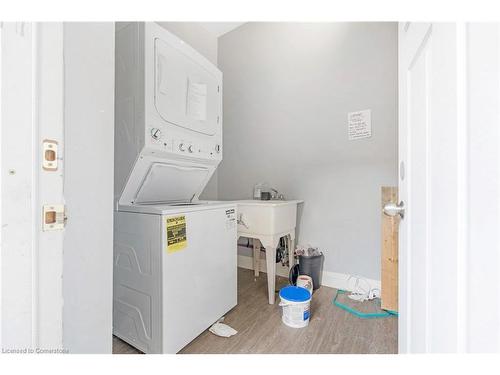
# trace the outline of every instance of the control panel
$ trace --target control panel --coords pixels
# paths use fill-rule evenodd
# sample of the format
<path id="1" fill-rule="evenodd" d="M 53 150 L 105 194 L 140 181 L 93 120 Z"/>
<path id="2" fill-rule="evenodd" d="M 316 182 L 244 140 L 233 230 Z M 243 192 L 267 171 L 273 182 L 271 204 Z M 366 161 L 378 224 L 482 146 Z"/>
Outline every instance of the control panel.
<path id="1" fill-rule="evenodd" d="M 193 137 L 190 138 L 172 135 L 171 137 L 167 136 L 167 132 L 159 127 L 150 127 L 147 136 L 150 145 L 156 148 L 161 148 L 162 150 L 189 157 L 194 157 L 212 160 L 220 160 L 222 149 L 222 145 L 214 140 L 197 140 Z"/>

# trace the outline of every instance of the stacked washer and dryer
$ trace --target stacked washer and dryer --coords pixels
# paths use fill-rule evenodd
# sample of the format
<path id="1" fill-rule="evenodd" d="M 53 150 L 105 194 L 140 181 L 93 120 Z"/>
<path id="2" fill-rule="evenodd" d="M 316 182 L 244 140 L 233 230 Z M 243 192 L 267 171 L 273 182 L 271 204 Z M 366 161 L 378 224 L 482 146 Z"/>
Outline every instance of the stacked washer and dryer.
<path id="1" fill-rule="evenodd" d="M 198 198 L 222 159 L 222 74 L 213 64 L 184 42 L 155 23 L 118 23 L 116 29 L 115 161 L 114 280 L 113 315 L 113 334 L 145 353 L 176 353 L 237 304 L 237 267 L 236 248 L 237 244 L 236 205 L 222 202 L 202 202 Z"/>

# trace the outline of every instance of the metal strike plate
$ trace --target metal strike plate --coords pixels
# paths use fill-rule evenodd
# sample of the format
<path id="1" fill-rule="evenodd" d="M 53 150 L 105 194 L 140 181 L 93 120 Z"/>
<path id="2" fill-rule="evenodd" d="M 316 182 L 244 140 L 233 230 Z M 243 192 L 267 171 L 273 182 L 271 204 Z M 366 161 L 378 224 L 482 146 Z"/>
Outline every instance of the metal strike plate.
<path id="1" fill-rule="evenodd" d="M 42 159 L 43 160 L 42 165 L 43 169 L 47 171 L 56 171 L 58 168 L 58 145 L 57 141 L 51 140 L 43 140 L 42 151 L 43 152 Z"/>
<path id="2" fill-rule="evenodd" d="M 42 227 L 43 231 L 51 231 L 60 230 L 64 229 L 66 221 L 65 210 L 65 205 L 43 205 L 43 223 Z"/>

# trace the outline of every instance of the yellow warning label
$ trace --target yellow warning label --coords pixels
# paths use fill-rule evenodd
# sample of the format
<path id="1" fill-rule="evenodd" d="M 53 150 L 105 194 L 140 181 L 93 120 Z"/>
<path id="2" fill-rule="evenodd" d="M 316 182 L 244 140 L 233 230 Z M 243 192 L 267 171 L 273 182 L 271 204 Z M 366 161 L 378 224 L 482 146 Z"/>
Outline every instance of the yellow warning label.
<path id="1" fill-rule="evenodd" d="M 175 217 L 167 217 L 166 220 L 167 244 L 167 253 L 173 253 L 184 249 L 187 245 L 186 227 L 186 223 L 185 216 L 177 216 Z"/>

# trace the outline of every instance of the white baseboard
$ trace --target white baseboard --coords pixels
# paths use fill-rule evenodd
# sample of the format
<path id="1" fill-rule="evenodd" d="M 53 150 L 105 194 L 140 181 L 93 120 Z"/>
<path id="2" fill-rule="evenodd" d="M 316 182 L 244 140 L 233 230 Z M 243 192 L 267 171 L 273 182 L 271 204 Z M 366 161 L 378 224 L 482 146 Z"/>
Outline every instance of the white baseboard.
<path id="1" fill-rule="evenodd" d="M 349 279 L 352 275 L 327 271 L 323 271 L 322 280 L 322 285 L 338 289 L 353 291 L 353 281 L 349 282 Z M 376 289 L 381 290 L 381 284 L 380 280 L 376 280 L 367 278 L 356 274 L 356 277 L 360 277 L 368 282 L 370 289 Z"/>
<path id="2" fill-rule="evenodd" d="M 348 282 L 351 275 L 327 271 L 323 271 L 322 278 L 322 285 L 333 288 L 352 291 L 352 282 Z M 250 257 L 242 255 L 238 255 L 238 267 L 253 270 L 253 257 Z M 357 276 L 361 277 L 369 283 L 371 289 L 381 289 L 381 284 L 380 280 L 371 279 L 356 275 Z M 280 264 L 276 264 L 276 275 L 288 278 L 288 268 L 284 267 Z M 266 273 L 266 265 L 265 258 L 261 256 L 260 265 L 260 272 Z"/>

